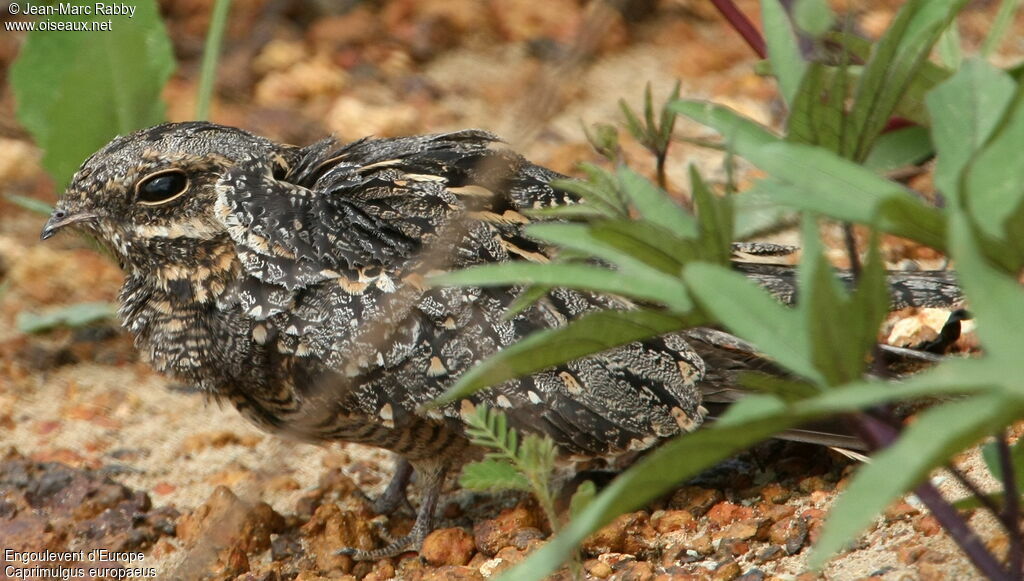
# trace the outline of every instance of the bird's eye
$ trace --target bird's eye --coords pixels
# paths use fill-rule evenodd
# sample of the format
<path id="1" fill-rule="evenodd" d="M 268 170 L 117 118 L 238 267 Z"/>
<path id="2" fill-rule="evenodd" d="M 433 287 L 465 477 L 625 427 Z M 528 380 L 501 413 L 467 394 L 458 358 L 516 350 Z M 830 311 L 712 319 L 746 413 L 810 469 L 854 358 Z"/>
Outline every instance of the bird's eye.
<path id="1" fill-rule="evenodd" d="M 181 170 L 174 169 L 158 172 L 150 175 L 139 182 L 136 187 L 136 198 L 139 203 L 145 205 L 159 205 L 170 201 L 180 196 L 187 190 L 189 183 L 187 175 Z"/>

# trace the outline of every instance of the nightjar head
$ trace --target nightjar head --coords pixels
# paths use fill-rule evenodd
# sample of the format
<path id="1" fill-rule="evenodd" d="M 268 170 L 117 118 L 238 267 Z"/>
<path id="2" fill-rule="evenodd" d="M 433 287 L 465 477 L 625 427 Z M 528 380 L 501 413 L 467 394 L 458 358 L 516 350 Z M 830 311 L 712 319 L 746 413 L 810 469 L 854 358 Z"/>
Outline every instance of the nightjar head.
<path id="1" fill-rule="evenodd" d="M 266 173 L 281 174 L 296 150 L 237 129 L 201 122 L 163 124 L 115 139 L 84 162 L 56 206 L 40 237 L 45 240 L 64 227 L 73 226 L 90 232 L 111 250 L 125 269 L 134 270 L 144 269 L 153 263 L 188 263 L 189 248 L 226 237 L 224 226 L 213 216 L 218 182 L 227 171 L 241 162 L 266 164 Z"/>

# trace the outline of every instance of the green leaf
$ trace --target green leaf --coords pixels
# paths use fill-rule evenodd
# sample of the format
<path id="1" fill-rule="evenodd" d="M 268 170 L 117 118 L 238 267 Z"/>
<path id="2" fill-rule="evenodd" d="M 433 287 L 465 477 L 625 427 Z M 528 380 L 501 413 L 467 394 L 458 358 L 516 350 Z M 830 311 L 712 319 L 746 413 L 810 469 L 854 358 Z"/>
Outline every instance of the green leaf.
<path id="1" fill-rule="evenodd" d="M 593 500 L 597 493 L 595 484 L 590 480 L 586 480 L 579 485 L 570 500 L 569 512 L 570 518 L 575 518 L 582 513 Z"/>
<path id="2" fill-rule="evenodd" d="M 772 195 L 766 192 L 766 188 L 756 186 L 744 192 L 742 196 L 736 196 L 734 201 L 735 215 L 735 238 L 742 240 L 754 239 L 767 233 L 776 232 L 788 229 L 799 222 L 799 213 L 793 209 L 782 206 L 774 201 Z"/>
<path id="3" fill-rule="evenodd" d="M 715 422 L 714 427 L 724 428 L 742 425 L 785 413 L 787 408 L 784 401 L 774 395 L 757 394 L 744 397 L 729 406 L 725 413 Z"/>
<path id="4" fill-rule="evenodd" d="M 620 99 L 619 102 L 620 109 L 626 121 L 626 127 L 632 137 L 638 141 L 644 141 L 645 137 L 644 126 L 643 124 L 628 105 L 624 99 Z"/>
<path id="5" fill-rule="evenodd" d="M 679 237 L 685 237 L 696 236 L 696 224 L 694 218 L 664 192 L 642 176 L 627 167 L 623 166 L 617 170 L 617 176 L 624 192 L 642 217 L 652 223 L 662 227 Z"/>
<path id="6" fill-rule="evenodd" d="M 966 0 L 910 0 L 904 4 L 874 51 L 860 78 L 850 113 L 850 123 L 843 150 L 843 156 L 858 161 L 866 158 L 876 138 L 880 135 L 913 81 L 923 66 L 939 36 L 959 9 L 965 4 Z"/>
<path id="7" fill-rule="evenodd" d="M 944 66 L 950 69 L 955 70 L 959 69 L 963 62 L 964 58 L 962 46 L 962 40 L 955 19 L 940 36 L 938 42 L 937 51 L 940 59 Z"/>
<path id="8" fill-rule="evenodd" d="M 683 328 L 687 323 L 698 324 L 696 319 L 689 321 L 653 310 L 632 310 L 628 311 L 602 311 L 587 315 L 563 327 L 538 332 L 502 350 L 464 374 L 444 395 L 433 402 L 434 406 L 443 405 L 462 398 L 480 389 L 517 377 L 531 374 L 552 366 L 634 341 L 656 336 Z"/>
<path id="9" fill-rule="evenodd" d="M 844 293 L 823 254 L 817 228 L 817 221 L 809 215 L 804 218 L 804 232 L 802 238 L 804 247 L 800 270 L 800 296 L 805 297 L 798 305 L 798 311 L 802 314 L 806 326 L 812 364 L 830 386 L 835 386 L 859 378 L 864 365 L 863 354 L 856 344 L 859 337 L 852 335 L 849 320 L 859 314 L 848 312 Z"/>
<path id="10" fill-rule="evenodd" d="M 821 384 L 825 380 L 813 366 L 808 358 L 810 347 L 798 313 L 782 305 L 756 284 L 742 275 L 722 266 L 695 262 L 684 267 L 683 277 L 700 306 L 737 335 L 753 344 L 780 364 L 797 374 Z"/>
<path id="11" fill-rule="evenodd" d="M 1013 378 L 1019 377 L 1020 345 L 1020 330 L 1024 328 L 1024 293 L 1015 277 L 1000 272 L 990 265 L 973 234 L 966 215 L 957 211 L 951 218 L 950 233 L 951 253 L 956 262 L 959 273 L 958 279 L 970 302 L 972 314 L 977 323 L 977 333 L 989 357 L 1000 359 L 1008 365 L 1016 364 L 1016 373 L 1006 376 L 1007 383 L 1017 385 Z M 1013 367 L 1007 367 L 1009 373 Z"/>
<path id="12" fill-rule="evenodd" d="M 977 509 L 984 506 L 977 496 L 972 495 L 961 499 L 952 503 L 957 510 L 964 511 Z M 1001 491 L 983 495 L 992 503 L 997 506 L 1001 506 L 1005 499 L 1005 494 Z"/>
<path id="13" fill-rule="evenodd" d="M 969 59 L 955 75 L 931 91 L 926 98 L 927 107 L 932 121 L 932 128 L 938 156 L 935 178 L 936 187 L 950 197 L 958 198 L 960 175 L 971 159 L 984 145 L 998 126 L 1013 97 L 1015 84 L 1009 76 L 980 59 Z"/>
<path id="14" fill-rule="evenodd" d="M 698 213 L 698 221 L 700 234 L 699 243 L 701 248 L 700 259 L 724 265 L 729 263 L 732 255 L 731 247 L 733 239 L 734 223 L 734 216 L 732 200 L 732 196 L 717 197 L 704 182 L 695 166 L 690 165 L 689 170 L 692 192 Z"/>
<path id="15" fill-rule="evenodd" d="M 891 382 L 871 381 L 852 382 L 839 389 L 825 391 L 812 398 L 793 404 L 793 409 L 802 414 L 813 415 L 826 415 L 849 412 L 880 404 L 919 397 L 934 397 L 942 395 L 958 395 L 980 393 L 996 390 L 1005 380 L 1003 373 L 989 362 L 977 360 L 950 360 L 931 370 L 918 374 L 895 385 Z"/>
<path id="16" fill-rule="evenodd" d="M 812 63 L 805 74 L 791 107 L 791 111 L 787 123 L 787 141 L 817 145 L 834 152 L 839 152 L 845 117 L 842 111 L 843 104 L 846 98 L 846 71 L 827 68 L 819 63 Z"/>
<path id="17" fill-rule="evenodd" d="M 670 232 L 654 224 L 629 220 L 604 220 L 593 222 L 588 229 L 590 239 L 601 244 L 590 248 L 598 251 L 593 254 L 621 267 L 631 268 L 625 264 L 641 263 L 673 277 L 677 276 L 683 263 L 694 258 L 696 254 L 692 243 L 678 239 Z M 601 246 L 611 247 L 629 257 L 629 263 L 624 262 L 621 256 L 613 261 Z"/>
<path id="18" fill-rule="evenodd" d="M 926 205 L 901 186 L 883 178 L 862 167 L 823 149 L 797 144 L 779 142 L 738 152 L 756 165 L 772 175 L 772 179 L 760 181 L 755 187 L 756 191 L 782 204 L 825 215 L 841 220 L 874 225 L 881 230 L 916 240 L 939 249 L 944 247 L 945 220 L 940 210 Z"/>
<path id="19" fill-rule="evenodd" d="M 798 39 L 787 14 L 780 0 L 762 0 L 761 6 L 764 34 L 772 71 L 778 81 L 781 95 L 787 104 L 793 103 L 807 66 L 799 47 Z"/>
<path id="20" fill-rule="evenodd" d="M 6 194 L 5 197 L 12 203 L 18 206 L 41 215 L 48 216 L 53 212 L 53 206 L 37 199 L 14 194 Z"/>
<path id="21" fill-rule="evenodd" d="M 561 263 L 545 264 L 509 262 L 498 264 L 490 264 L 430 277 L 430 284 L 449 286 L 485 286 L 540 285 L 581 289 L 630 297 L 661 303 L 678 312 L 688 312 L 692 306 L 684 286 L 675 278 L 642 264 L 640 268 L 635 265 L 624 266 L 618 271 L 591 265 Z"/>
<path id="22" fill-rule="evenodd" d="M 135 2 L 134 17 L 114 19 L 111 31 L 79 32 L 35 30 L 29 34 L 11 70 L 10 80 L 17 106 L 16 113 L 21 124 L 28 129 L 44 152 L 43 165 L 61 188 L 68 182 L 81 161 L 119 133 L 123 134 L 161 122 L 164 114 L 161 92 L 174 67 L 171 45 L 153 0 Z M 104 15 L 88 16 L 49 16 L 46 21 L 68 20 L 85 21 L 107 20 Z"/>
<path id="23" fill-rule="evenodd" d="M 820 391 L 817 387 L 804 381 L 778 377 L 770 374 L 752 371 L 740 372 L 738 382 L 743 387 L 755 391 L 774 396 L 788 402 L 803 400 L 814 395 Z M 745 401 L 749 396 L 740 400 Z"/>
<path id="24" fill-rule="evenodd" d="M 797 0 L 794 6 L 793 13 L 794 21 L 799 29 L 817 38 L 826 34 L 831 28 L 835 21 L 835 16 L 827 2 L 823 0 Z"/>
<path id="25" fill-rule="evenodd" d="M 928 129 L 921 126 L 912 126 L 882 134 L 878 139 L 864 162 L 865 167 L 877 173 L 885 173 L 921 163 L 932 155 L 935 149 Z"/>
<path id="26" fill-rule="evenodd" d="M 982 45 L 980 52 L 984 58 L 988 58 L 997 49 L 1014 18 L 1015 14 L 1020 6 L 1021 0 L 1002 0 L 997 14 Z"/>
<path id="27" fill-rule="evenodd" d="M 515 469 L 512 465 L 505 461 L 493 460 L 484 460 L 467 464 L 463 467 L 459 480 L 460 485 L 466 489 L 482 491 L 489 490 L 517 490 L 529 492 L 531 488 L 526 478 Z"/>
<path id="28" fill-rule="evenodd" d="M 985 394 L 963 401 L 945 404 L 922 413 L 917 420 L 905 430 L 897 442 L 873 456 L 872 462 L 861 467 L 847 489 L 837 500 L 822 531 L 822 535 L 812 554 L 810 566 L 820 568 L 828 558 L 847 544 L 894 500 L 925 479 L 930 471 L 946 462 L 951 456 L 995 430 L 1012 421 L 1017 413 L 1022 412 L 1020 403 L 998 394 Z"/>
<path id="29" fill-rule="evenodd" d="M 755 421 L 726 427 L 718 425 L 673 439 L 652 452 L 619 476 L 603 491 L 555 537 L 517 566 L 500 577 L 500 581 L 530 581 L 542 579 L 560 566 L 585 537 L 619 515 L 636 509 L 714 464 L 751 445 L 800 422 L 801 418 L 784 413 Z"/>
<path id="30" fill-rule="evenodd" d="M 873 238 L 870 258 L 862 272 L 856 290 L 849 297 L 839 282 L 824 255 L 815 220 L 805 219 L 803 256 L 800 275 L 801 279 L 800 294 L 808 298 L 798 306 L 806 321 L 814 365 L 827 379 L 830 385 L 837 386 L 860 379 L 863 374 L 868 353 L 875 344 L 879 328 L 888 311 L 889 301 L 884 265 L 877 248 L 877 236 Z"/>
<path id="31" fill-rule="evenodd" d="M 221 52 L 223 38 L 227 25 L 232 0 L 215 0 L 207 32 L 200 71 L 199 86 L 197 92 L 196 110 L 195 117 L 200 120 L 208 120 L 210 107 L 215 87 L 216 71 Z"/>
<path id="32" fill-rule="evenodd" d="M 604 170 L 591 164 L 583 163 L 580 168 L 587 176 L 587 180 L 552 180 L 551 186 L 556 189 L 576 195 L 588 203 L 583 205 L 575 205 L 580 207 L 588 206 L 604 215 L 611 217 L 628 217 L 628 208 L 618 192 L 617 182 Z"/>
<path id="33" fill-rule="evenodd" d="M 117 314 L 117 306 L 111 303 L 99 302 L 92 302 L 52 308 L 39 313 L 23 312 L 18 314 L 16 323 L 19 330 L 24 333 L 41 333 L 61 326 L 73 328 L 82 327 L 102 320 L 115 319 Z"/>
<path id="34" fill-rule="evenodd" d="M 1019 162 L 1020 143 L 1024 143 L 1024 86 L 1019 86 L 1008 111 L 998 122 L 998 127 L 987 145 L 978 153 L 965 170 L 964 181 L 966 190 L 963 194 L 977 224 L 988 235 L 995 237 L 1003 235 L 1006 222 L 1020 209 L 1024 198 L 1024 167 Z"/>
<path id="35" fill-rule="evenodd" d="M 546 483 L 553 470 L 556 456 L 556 450 L 553 440 L 548 437 L 541 437 L 535 434 L 530 434 L 525 437 L 517 455 L 519 470 L 527 475 L 529 479 L 542 485 Z M 535 490 L 539 488 L 535 485 Z"/>
<path id="36" fill-rule="evenodd" d="M 1024 494 L 1024 443 L 1024 439 L 1017 439 L 1019 440 L 1010 446 L 1010 459 L 1013 466 L 1013 472 L 1018 495 Z M 999 455 L 998 447 L 996 442 L 988 442 L 981 447 L 982 457 L 989 471 L 996 480 L 1003 481 L 1003 474 L 1002 465 Z M 1000 433 L 996 437 L 1002 437 Z"/>
<path id="37" fill-rule="evenodd" d="M 668 108 L 697 122 L 712 128 L 722 135 L 729 147 L 741 153 L 762 145 L 779 141 L 781 139 L 766 127 L 724 106 L 702 101 L 686 100 L 680 100 L 669 104 Z"/>

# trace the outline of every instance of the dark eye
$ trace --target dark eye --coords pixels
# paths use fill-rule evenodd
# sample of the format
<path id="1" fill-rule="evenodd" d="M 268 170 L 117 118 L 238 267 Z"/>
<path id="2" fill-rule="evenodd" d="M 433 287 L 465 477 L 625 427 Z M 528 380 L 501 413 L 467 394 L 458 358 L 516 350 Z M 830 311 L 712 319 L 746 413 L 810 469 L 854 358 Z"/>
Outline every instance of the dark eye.
<path id="1" fill-rule="evenodd" d="M 136 187 L 136 198 L 139 203 L 147 205 L 156 205 L 168 202 L 184 193 L 187 189 L 189 184 L 188 176 L 181 170 L 166 170 L 148 176 L 139 182 Z"/>

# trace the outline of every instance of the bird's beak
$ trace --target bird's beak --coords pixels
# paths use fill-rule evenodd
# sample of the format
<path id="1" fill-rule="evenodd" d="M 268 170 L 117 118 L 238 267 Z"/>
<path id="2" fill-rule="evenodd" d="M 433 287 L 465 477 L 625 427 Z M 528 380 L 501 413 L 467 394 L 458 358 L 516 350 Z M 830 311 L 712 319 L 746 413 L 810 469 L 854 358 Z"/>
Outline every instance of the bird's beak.
<path id="1" fill-rule="evenodd" d="M 53 212 L 44 226 L 40 236 L 40 240 L 46 240 L 50 238 L 62 228 L 67 226 L 96 218 L 96 215 L 88 212 L 76 213 L 71 213 L 58 207 Z"/>

